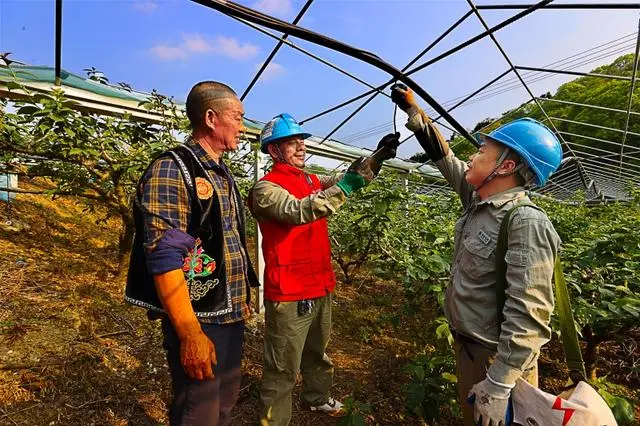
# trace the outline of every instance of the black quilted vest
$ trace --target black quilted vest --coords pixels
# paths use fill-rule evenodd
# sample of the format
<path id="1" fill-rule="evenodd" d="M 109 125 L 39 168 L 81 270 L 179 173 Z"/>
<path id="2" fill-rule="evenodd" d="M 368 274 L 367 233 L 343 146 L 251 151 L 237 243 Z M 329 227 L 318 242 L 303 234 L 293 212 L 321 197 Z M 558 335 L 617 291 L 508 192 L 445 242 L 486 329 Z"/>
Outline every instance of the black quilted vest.
<path id="1" fill-rule="evenodd" d="M 175 160 L 179 167 L 189 193 L 190 205 L 190 217 L 186 233 L 199 240 L 204 253 L 199 255 L 201 262 L 200 268 L 185 272 L 192 306 L 197 317 L 208 318 L 226 314 L 232 311 L 231 295 L 226 280 L 221 206 L 215 193 L 207 200 L 200 200 L 196 193 L 196 178 L 204 178 L 215 188 L 208 172 L 192 150 L 183 144 L 160 155 L 157 159 L 169 156 Z M 126 299 L 129 303 L 146 308 L 153 312 L 164 313 L 163 308 L 156 292 L 154 280 L 147 268 L 143 234 L 144 226 L 143 213 L 141 208 L 142 180 L 137 184 L 137 193 L 133 208 L 136 231 L 131 256 L 126 288 Z M 259 281 L 248 257 L 245 234 L 245 218 L 242 203 L 237 201 L 242 199 L 234 181 L 233 186 L 235 207 L 242 244 L 246 254 L 249 286 L 259 286 Z M 194 257 L 199 254 L 195 251 L 187 255 L 196 263 Z M 247 303 L 251 293 L 247 288 Z M 208 271 L 207 266 L 214 271 Z"/>

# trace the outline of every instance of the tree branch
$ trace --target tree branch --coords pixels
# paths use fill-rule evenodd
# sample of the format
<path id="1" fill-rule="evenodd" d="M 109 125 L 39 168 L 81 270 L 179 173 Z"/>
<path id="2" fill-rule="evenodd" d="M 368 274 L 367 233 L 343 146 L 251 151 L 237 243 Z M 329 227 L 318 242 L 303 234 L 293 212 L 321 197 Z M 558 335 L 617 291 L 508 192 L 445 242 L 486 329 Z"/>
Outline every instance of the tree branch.
<path id="1" fill-rule="evenodd" d="M 47 194 L 47 192 L 43 190 L 38 191 L 32 190 L 26 190 L 18 188 L 0 188 L 0 192 L 18 193 L 27 194 L 37 194 L 42 195 Z"/>
<path id="2" fill-rule="evenodd" d="M 39 191 L 32 190 L 28 190 L 17 188 L 10 188 L 6 187 L 4 188 L 0 188 L 0 192 L 4 191 L 5 192 L 17 193 L 28 194 L 47 195 L 68 196 L 72 196 L 90 199 L 105 202 L 109 201 L 98 195 L 88 193 L 76 194 L 68 192 L 58 192 L 54 189 L 51 193 L 43 190 Z"/>
<path id="3" fill-rule="evenodd" d="M 30 150 L 17 147 L 9 143 L 5 139 L 2 143 L 1 147 L 5 150 L 15 153 L 26 155 L 33 157 L 42 157 L 48 160 L 60 161 L 66 163 L 72 164 L 83 167 L 86 172 L 102 180 L 108 179 L 109 175 L 108 172 L 102 172 L 97 169 L 96 162 L 85 161 L 77 159 L 76 160 L 60 155 L 49 152 L 43 153 L 37 153 L 35 154 Z"/>

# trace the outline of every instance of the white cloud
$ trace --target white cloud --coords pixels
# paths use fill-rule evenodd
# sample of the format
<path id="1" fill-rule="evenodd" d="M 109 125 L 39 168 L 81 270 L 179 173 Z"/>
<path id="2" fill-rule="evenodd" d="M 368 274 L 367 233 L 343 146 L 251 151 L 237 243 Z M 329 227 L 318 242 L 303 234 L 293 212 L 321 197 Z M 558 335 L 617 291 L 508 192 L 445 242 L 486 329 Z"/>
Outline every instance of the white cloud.
<path id="1" fill-rule="evenodd" d="M 135 1 L 133 4 L 133 8 L 143 13 L 148 14 L 152 13 L 156 10 L 158 6 L 157 3 L 151 0 L 141 0 L 139 1 Z"/>
<path id="2" fill-rule="evenodd" d="M 184 34 L 183 37 L 183 42 L 182 44 L 185 49 L 186 50 L 193 53 L 205 53 L 214 50 L 210 43 L 205 40 L 201 35 L 195 34 Z"/>
<path id="3" fill-rule="evenodd" d="M 180 47 L 175 47 L 164 45 L 157 45 L 149 49 L 153 54 L 160 59 L 165 60 L 171 60 L 184 59 L 188 56 L 188 52 Z"/>
<path id="4" fill-rule="evenodd" d="M 269 64 L 263 72 L 260 77 L 260 81 L 268 81 L 287 74 L 287 70 L 281 64 L 274 62 L 270 62 Z M 260 63 L 255 66 L 256 72 L 261 68 L 263 63 Z"/>
<path id="5" fill-rule="evenodd" d="M 252 7 L 264 13 L 271 15 L 287 16 L 291 13 L 293 8 L 291 0 L 259 0 L 253 4 Z"/>
<path id="6" fill-rule="evenodd" d="M 242 43 L 233 37 L 217 36 L 213 42 L 208 41 L 205 37 L 199 34 L 183 34 L 182 41 L 176 45 L 170 45 L 160 44 L 155 46 L 150 49 L 151 53 L 161 60 L 173 60 L 182 59 L 199 54 L 204 54 L 211 53 L 227 57 L 231 59 L 240 60 L 248 59 L 257 55 L 259 50 L 258 46 L 248 43 Z"/>
<path id="7" fill-rule="evenodd" d="M 236 39 L 229 37 L 220 36 L 216 38 L 216 44 L 213 51 L 233 59 L 247 59 L 255 56 L 258 52 L 258 46 L 248 43 L 241 43 Z"/>

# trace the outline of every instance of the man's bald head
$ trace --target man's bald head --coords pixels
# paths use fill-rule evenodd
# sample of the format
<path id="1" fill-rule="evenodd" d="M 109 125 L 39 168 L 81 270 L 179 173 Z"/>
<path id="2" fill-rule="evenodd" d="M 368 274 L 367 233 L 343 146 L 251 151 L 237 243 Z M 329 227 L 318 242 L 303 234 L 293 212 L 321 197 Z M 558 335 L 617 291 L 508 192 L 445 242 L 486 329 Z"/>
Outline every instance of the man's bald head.
<path id="1" fill-rule="evenodd" d="M 218 113 L 222 112 L 238 99 L 236 92 L 228 86 L 222 83 L 213 81 L 200 82 L 193 86 L 187 97 L 186 104 L 186 113 L 191 125 L 194 130 L 202 128 L 204 125 L 206 111 L 210 109 Z"/>

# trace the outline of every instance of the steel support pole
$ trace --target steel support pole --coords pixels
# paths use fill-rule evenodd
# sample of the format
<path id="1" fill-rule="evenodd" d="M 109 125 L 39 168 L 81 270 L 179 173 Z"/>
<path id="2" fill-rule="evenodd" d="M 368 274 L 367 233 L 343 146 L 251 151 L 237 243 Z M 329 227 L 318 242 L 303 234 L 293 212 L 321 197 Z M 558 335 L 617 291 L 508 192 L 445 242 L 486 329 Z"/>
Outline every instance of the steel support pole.
<path id="1" fill-rule="evenodd" d="M 554 0 L 544 0 L 503 21 L 490 29 L 471 38 L 449 50 L 426 62 L 408 71 L 403 75 L 409 76 L 447 57 L 484 38 L 539 9 Z M 355 101 L 373 93 L 373 90 L 361 94 L 334 107 L 306 119 L 305 121 L 309 121 L 348 105 Z M 386 83 L 377 87 L 378 90 L 383 89 L 389 83 Z"/>
<path id="2" fill-rule="evenodd" d="M 470 11 L 464 15 L 453 24 L 407 64 L 400 71 L 404 72 L 434 47 L 465 20 L 471 15 Z M 381 91 L 376 91 L 367 99 L 353 111 L 331 131 L 323 139 L 321 143 L 323 143 L 328 139 L 347 123 L 368 104 L 373 101 L 380 92 Z M 383 85 L 385 86 L 393 82 L 395 79 L 390 79 Z M 303 123 L 308 121 L 311 119 L 306 119 L 300 122 Z"/>
<path id="3" fill-rule="evenodd" d="M 61 85 L 61 58 L 62 36 L 62 15 L 63 11 L 62 6 L 62 0 L 56 0 L 55 9 L 55 79 L 54 83 L 57 87 Z"/>
<path id="4" fill-rule="evenodd" d="M 354 80 L 372 89 L 377 90 L 374 86 L 370 84 L 351 73 L 324 59 L 300 47 L 283 37 L 280 37 L 268 31 L 257 25 L 250 22 L 234 16 L 229 16 L 233 19 L 256 30 L 257 31 L 285 44 L 290 47 L 333 69 Z M 383 91 L 382 95 L 388 96 Z M 302 124 L 301 120 L 300 124 Z"/>
<path id="5" fill-rule="evenodd" d="M 566 4 L 550 4 L 543 7 L 546 9 L 574 9 L 572 10 L 581 9 L 609 9 L 611 10 L 640 9 L 640 3 L 632 3 L 634 4 L 626 3 L 572 3 Z M 490 4 L 486 5 L 478 5 L 477 8 L 481 10 L 501 10 L 524 9 L 531 7 L 531 4 Z"/>
<path id="6" fill-rule="evenodd" d="M 551 98 L 544 98 L 536 97 L 536 100 L 544 102 L 552 102 L 582 107 L 603 110 L 613 112 L 623 113 L 627 114 L 627 111 L 619 109 L 612 108 L 596 105 L 587 104 L 568 101 L 555 99 Z M 640 116 L 640 113 L 631 111 L 630 114 L 636 116 Z"/>
<path id="7" fill-rule="evenodd" d="M 256 290 L 256 312 L 261 313 L 264 309 L 264 274 L 265 266 L 262 248 L 262 241 L 263 237 L 256 219 L 256 235 L 255 248 L 256 268 L 256 272 L 261 285 Z M 254 151 L 254 184 L 264 175 L 263 170 L 264 163 L 262 159 L 262 155 L 259 148 L 257 146 Z"/>
<path id="8" fill-rule="evenodd" d="M 625 144 L 627 139 L 628 132 L 630 121 L 630 114 L 633 102 L 633 95 L 635 87 L 635 81 L 638 68 L 639 57 L 640 47 L 640 21 L 639 19 L 638 30 L 638 34 L 636 42 L 636 46 L 634 56 L 634 62 L 629 92 L 627 111 L 625 127 L 624 132 L 622 139 L 622 143 L 620 153 L 619 176 L 622 172 L 623 160 Z"/>
<path id="9" fill-rule="evenodd" d="M 277 53 L 282 46 L 284 42 L 288 36 L 288 34 L 284 34 L 281 39 L 276 45 L 262 65 L 240 98 L 242 102 L 249 93 L 253 87 Z M 298 14 L 292 22 L 293 25 L 296 25 L 302 18 L 306 12 L 313 2 L 313 0 L 307 0 L 307 1 L 302 8 Z"/>
<path id="10" fill-rule="evenodd" d="M 607 127 L 584 122 L 576 121 L 568 119 L 557 117 L 549 117 L 553 120 L 589 127 L 620 133 L 625 133 L 625 130 Z M 636 133 L 628 131 L 628 135 L 640 136 L 640 133 Z"/>

